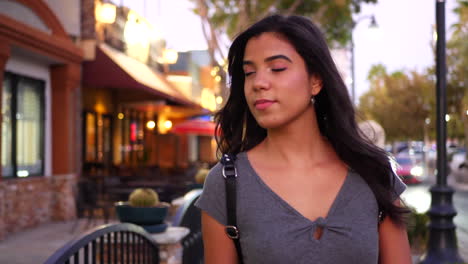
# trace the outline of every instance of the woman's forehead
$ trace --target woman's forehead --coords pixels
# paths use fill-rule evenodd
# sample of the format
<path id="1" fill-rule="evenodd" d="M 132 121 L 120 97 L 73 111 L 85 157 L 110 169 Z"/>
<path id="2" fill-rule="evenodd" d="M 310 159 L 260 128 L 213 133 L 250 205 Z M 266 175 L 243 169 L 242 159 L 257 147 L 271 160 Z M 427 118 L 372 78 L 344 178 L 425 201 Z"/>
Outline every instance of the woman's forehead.
<path id="1" fill-rule="evenodd" d="M 248 40 L 245 49 L 244 56 L 244 60 L 250 60 L 254 58 L 266 58 L 274 55 L 281 54 L 286 54 L 290 56 L 298 55 L 294 47 L 283 35 L 277 33 L 267 32 L 259 35 Z"/>

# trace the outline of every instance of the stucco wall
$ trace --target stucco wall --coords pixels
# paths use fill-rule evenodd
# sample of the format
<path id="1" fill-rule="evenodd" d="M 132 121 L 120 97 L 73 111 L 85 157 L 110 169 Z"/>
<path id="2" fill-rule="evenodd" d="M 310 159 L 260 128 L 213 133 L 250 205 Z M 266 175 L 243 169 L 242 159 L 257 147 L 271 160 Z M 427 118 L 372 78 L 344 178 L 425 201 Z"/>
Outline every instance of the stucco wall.
<path id="1" fill-rule="evenodd" d="M 48 5 L 49 7 L 55 14 L 59 19 L 62 25 L 67 33 L 72 36 L 80 36 L 81 20 L 80 16 L 81 9 L 81 5 L 80 0 L 44 0 Z"/>
<path id="2" fill-rule="evenodd" d="M 51 33 L 51 31 L 43 22 L 29 7 L 25 6 L 21 3 L 17 2 L 13 0 L 5 0 L 0 2 L 0 14 L 2 14 L 19 21 L 32 27 L 44 32 Z"/>

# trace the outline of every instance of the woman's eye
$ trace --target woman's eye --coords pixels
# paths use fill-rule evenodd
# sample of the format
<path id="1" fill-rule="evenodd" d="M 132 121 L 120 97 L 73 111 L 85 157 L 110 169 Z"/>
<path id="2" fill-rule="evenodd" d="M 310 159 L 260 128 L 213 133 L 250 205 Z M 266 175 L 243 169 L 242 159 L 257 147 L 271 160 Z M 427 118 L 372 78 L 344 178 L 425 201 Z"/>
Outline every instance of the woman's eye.
<path id="1" fill-rule="evenodd" d="M 245 72 L 245 76 L 248 76 L 254 73 L 255 72 Z"/>
<path id="2" fill-rule="evenodd" d="M 287 68 L 285 67 L 281 68 L 273 68 L 272 71 L 275 72 L 280 72 L 285 70 Z"/>

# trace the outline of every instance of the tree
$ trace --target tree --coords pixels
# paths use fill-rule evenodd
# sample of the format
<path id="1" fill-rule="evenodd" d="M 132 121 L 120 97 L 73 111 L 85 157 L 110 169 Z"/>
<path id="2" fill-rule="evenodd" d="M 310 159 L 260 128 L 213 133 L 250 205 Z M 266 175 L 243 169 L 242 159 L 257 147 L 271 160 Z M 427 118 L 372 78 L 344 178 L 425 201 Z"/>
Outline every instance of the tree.
<path id="1" fill-rule="evenodd" d="M 458 14 L 459 20 L 453 27 L 454 31 L 450 39 L 447 44 L 447 95 L 448 111 L 454 114 L 456 118 L 453 123 L 456 127 L 452 130 L 462 129 L 465 140 L 465 144 L 468 144 L 468 94 L 466 90 L 468 87 L 468 1 L 464 0 L 458 0 L 458 7 L 454 10 Z M 459 137 L 459 133 L 451 133 Z M 450 132 L 450 123 L 448 131 Z"/>
<path id="2" fill-rule="evenodd" d="M 360 6 L 364 3 L 376 3 L 378 0 L 193 0 L 196 4 L 195 13 L 201 16 L 203 32 L 208 44 L 208 49 L 214 66 L 218 64 L 215 58 L 215 53 L 219 54 L 221 58 L 226 58 L 220 43 L 220 33 L 225 32 L 232 41 L 234 36 L 254 22 L 272 13 L 282 13 L 287 15 L 294 14 L 308 16 L 320 26 L 324 32 L 330 44 L 335 44 L 344 45 L 350 40 L 351 34 L 351 30 L 353 23 L 351 14 L 360 12 Z"/>
<path id="3" fill-rule="evenodd" d="M 379 123 L 384 129 L 388 141 L 403 140 L 421 140 L 429 130 L 433 130 L 434 121 L 427 125 L 426 120 L 434 120 L 435 113 L 434 82 L 430 75 L 414 72 L 406 73 L 401 71 L 388 74 L 384 65 L 376 65 L 371 68 L 368 78 L 370 82 L 370 90 L 360 98 L 359 111 L 365 119 L 372 119 Z"/>

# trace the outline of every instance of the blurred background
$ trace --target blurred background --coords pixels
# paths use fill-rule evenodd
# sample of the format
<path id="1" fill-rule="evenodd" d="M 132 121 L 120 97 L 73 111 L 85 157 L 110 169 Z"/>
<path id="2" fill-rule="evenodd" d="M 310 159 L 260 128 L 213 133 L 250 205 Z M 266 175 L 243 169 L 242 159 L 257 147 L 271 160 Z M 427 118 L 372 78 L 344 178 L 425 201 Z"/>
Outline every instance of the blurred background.
<path id="1" fill-rule="evenodd" d="M 420 0 L 336 0 L 330 1 L 294 0 L 252 0 L 248 1 L 192 0 L 0 0 L 0 79 L 2 83 L 1 104 L 0 241 L 0 262 L 11 263 L 18 256 L 10 247 L 15 239 L 53 223 L 69 223 L 90 216 L 86 208 L 99 211 L 91 217 L 100 220 L 118 220 L 113 204 L 119 201 L 126 201 L 133 190 L 144 187 L 156 190 L 161 201 L 171 204 L 174 213 L 181 204 L 181 198 L 192 190 L 202 188 L 205 172 L 217 162 L 215 127 L 212 116 L 224 103 L 229 92 L 226 59 L 228 48 L 235 35 L 263 16 L 277 12 L 307 16 L 320 26 L 328 41 L 332 54 L 357 109 L 361 130 L 373 141 L 388 152 L 395 164 L 395 171 L 409 187 L 402 197 L 416 214 L 425 215 L 431 204 L 429 189 L 436 181 L 436 83 L 435 50 L 437 38 L 434 1 Z M 468 163 L 466 159 L 468 126 L 468 0 L 448 0 L 446 4 L 447 74 L 447 147 L 448 183 L 455 188 L 454 205 L 458 212 L 455 221 L 461 254 L 468 260 Z M 44 250 L 43 260 L 68 239 L 80 232 L 80 228 Z M 424 249 L 414 249 L 414 256 L 421 255 Z M 422 238 L 427 240 L 427 229 L 424 225 Z"/>

